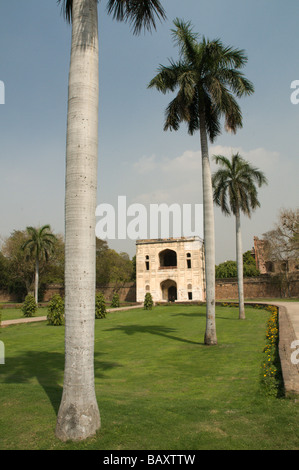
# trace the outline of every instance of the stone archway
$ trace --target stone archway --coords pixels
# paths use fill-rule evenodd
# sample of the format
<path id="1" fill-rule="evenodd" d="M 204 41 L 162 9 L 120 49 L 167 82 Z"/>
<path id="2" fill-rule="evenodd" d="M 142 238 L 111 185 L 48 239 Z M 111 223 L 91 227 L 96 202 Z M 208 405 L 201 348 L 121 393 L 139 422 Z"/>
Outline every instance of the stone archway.
<path id="1" fill-rule="evenodd" d="M 173 280 L 168 279 L 160 283 L 162 294 L 162 300 L 164 300 L 169 302 L 173 302 L 178 299 L 177 298 L 177 283 Z"/>

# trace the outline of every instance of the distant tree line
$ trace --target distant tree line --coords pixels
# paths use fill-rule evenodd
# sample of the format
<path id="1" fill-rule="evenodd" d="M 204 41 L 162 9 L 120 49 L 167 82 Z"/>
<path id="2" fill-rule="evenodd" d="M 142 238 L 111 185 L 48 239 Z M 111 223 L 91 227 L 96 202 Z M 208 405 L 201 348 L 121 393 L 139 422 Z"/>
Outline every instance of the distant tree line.
<path id="1" fill-rule="evenodd" d="M 216 278 L 230 278 L 237 277 L 237 265 L 236 261 L 229 260 L 224 262 L 217 265 L 215 270 Z M 243 273 L 244 277 L 252 277 L 260 275 L 260 271 L 256 267 L 256 263 L 254 258 L 250 250 L 243 253 Z"/>
<path id="2" fill-rule="evenodd" d="M 11 234 L 4 242 L 0 251 L 0 289 L 12 294 L 16 295 L 18 301 L 23 301 L 26 295 L 34 292 L 34 286 L 36 277 L 37 251 L 32 249 L 33 245 L 30 241 L 34 238 L 28 229 L 22 230 L 14 230 Z M 106 241 L 96 239 L 96 281 L 97 287 L 106 286 L 111 283 L 117 288 L 126 282 L 135 281 L 136 277 L 136 266 L 135 255 L 131 261 L 128 254 L 123 252 L 119 253 L 109 247 Z M 42 300 L 47 284 L 57 284 L 64 285 L 64 241 L 62 235 L 56 234 L 52 237 L 53 245 L 49 251 L 39 253 L 38 264 L 39 270 L 38 299 Z M 47 232 L 52 234 L 51 227 Z M 39 227 L 35 232 L 42 231 Z"/>

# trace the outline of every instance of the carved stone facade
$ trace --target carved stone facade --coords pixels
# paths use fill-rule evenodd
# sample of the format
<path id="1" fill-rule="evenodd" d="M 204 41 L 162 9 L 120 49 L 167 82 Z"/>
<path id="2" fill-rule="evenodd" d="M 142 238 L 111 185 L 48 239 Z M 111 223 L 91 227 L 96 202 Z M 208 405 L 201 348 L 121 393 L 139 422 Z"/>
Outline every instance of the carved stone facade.
<path id="1" fill-rule="evenodd" d="M 136 291 L 137 302 L 143 302 L 146 293 L 150 292 L 153 298 L 154 302 L 181 301 L 205 301 L 205 295 L 204 254 L 203 240 L 198 237 L 184 237 L 182 238 L 156 239 L 140 240 L 136 241 L 136 281 L 137 293 Z"/>

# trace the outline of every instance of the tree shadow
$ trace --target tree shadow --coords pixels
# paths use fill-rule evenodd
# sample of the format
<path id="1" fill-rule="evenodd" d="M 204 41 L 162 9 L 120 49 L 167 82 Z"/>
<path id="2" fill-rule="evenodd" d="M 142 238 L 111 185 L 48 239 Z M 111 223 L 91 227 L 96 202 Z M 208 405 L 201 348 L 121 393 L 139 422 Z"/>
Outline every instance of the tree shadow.
<path id="1" fill-rule="evenodd" d="M 202 313 L 198 312 L 199 313 L 182 313 L 184 312 L 180 313 L 171 314 L 171 316 L 182 316 L 191 318 L 192 317 L 199 317 L 206 318 L 206 312 Z M 236 317 L 223 316 L 216 313 L 215 317 L 217 321 L 218 320 L 222 319 L 223 320 L 228 320 L 232 321 L 239 320 L 238 314 L 238 312 Z"/>
<path id="2" fill-rule="evenodd" d="M 117 327 L 111 328 L 105 331 L 122 331 L 128 335 L 132 335 L 137 333 L 150 334 L 160 336 L 177 341 L 197 345 L 201 344 L 203 343 L 193 341 L 175 336 L 173 334 L 169 334 L 178 331 L 174 328 L 165 327 L 160 325 L 144 325 L 146 326 L 138 325 L 124 325 Z"/>
<path id="3" fill-rule="evenodd" d="M 189 313 L 185 313 L 184 312 L 180 313 L 176 313 L 170 315 L 172 316 L 176 316 L 174 317 L 178 316 L 191 317 L 204 317 L 205 319 L 206 315 L 206 312 Z"/>
<path id="4" fill-rule="evenodd" d="M 1 382 L 18 384 L 33 383 L 36 379 L 47 395 L 52 406 L 56 414 L 58 413 L 62 395 L 65 356 L 64 353 L 41 351 L 26 351 L 14 357 L 6 357 L 5 364 L 1 366 L 2 377 Z M 103 361 L 98 359 L 102 353 L 95 352 L 94 368 L 95 370 L 95 377 L 105 378 L 104 371 L 117 367 L 121 367 L 121 365 L 115 362 Z"/>

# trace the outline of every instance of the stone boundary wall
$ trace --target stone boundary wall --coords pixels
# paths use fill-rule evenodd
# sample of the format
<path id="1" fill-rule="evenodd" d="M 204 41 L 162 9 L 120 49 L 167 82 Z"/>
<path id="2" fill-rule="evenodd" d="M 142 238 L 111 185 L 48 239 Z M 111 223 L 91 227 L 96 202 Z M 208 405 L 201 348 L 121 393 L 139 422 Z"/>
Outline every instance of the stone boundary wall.
<path id="1" fill-rule="evenodd" d="M 244 297 L 249 299 L 260 298 L 281 298 L 281 293 L 280 288 L 276 285 L 271 276 L 265 275 L 249 278 L 244 278 Z M 231 278 L 229 279 L 216 279 L 216 300 L 234 299 L 238 299 L 238 287 L 237 278 Z M 290 297 L 299 297 L 299 279 L 290 280 Z"/>
<path id="2" fill-rule="evenodd" d="M 96 291 L 104 294 L 106 301 L 111 301 L 114 293 L 115 292 L 119 293 L 120 301 L 136 302 L 136 287 L 135 283 L 131 282 L 132 283 L 126 283 L 117 286 L 113 285 L 109 285 L 97 288 Z M 64 297 L 64 287 L 59 284 L 52 284 L 48 285 L 44 293 L 44 296 L 42 302 L 48 302 L 56 293 Z M 0 302 L 11 302 L 18 303 L 18 297 L 5 291 L 0 291 Z"/>
<path id="3" fill-rule="evenodd" d="M 0 290 L 0 302 L 18 302 L 18 297 L 16 295 L 8 293 L 8 292 L 4 290 Z"/>
<path id="4" fill-rule="evenodd" d="M 119 295 L 120 301 L 136 302 L 136 286 L 133 282 L 131 283 L 125 283 L 119 286 L 111 285 L 103 286 L 96 289 L 97 292 L 102 292 L 104 295 L 106 301 L 111 301 L 114 293 L 117 292 Z M 44 297 L 45 302 L 49 301 L 53 296 L 54 294 L 58 294 L 64 297 L 64 289 L 62 286 L 53 284 L 48 286 L 45 292 Z"/>
<path id="5" fill-rule="evenodd" d="M 244 278 L 244 293 L 245 299 L 264 298 L 281 298 L 281 293 L 279 287 L 274 284 L 271 276 L 263 275 L 262 276 L 250 278 Z M 120 301 L 136 302 L 136 284 L 132 282 L 118 286 L 110 285 L 97 288 L 97 291 L 102 291 L 107 301 L 111 300 L 115 291 L 119 293 Z M 238 287 L 236 278 L 232 278 L 228 279 L 216 279 L 216 301 L 219 301 L 229 299 L 238 299 Z M 57 284 L 53 284 L 48 286 L 45 292 L 43 301 L 47 302 L 52 298 L 54 294 L 60 294 L 63 298 L 64 290 L 62 286 Z M 18 301 L 17 297 L 5 291 L 0 291 L 0 302 L 16 302 Z M 291 280 L 290 287 L 290 291 L 291 297 L 299 297 L 299 279 Z"/>

